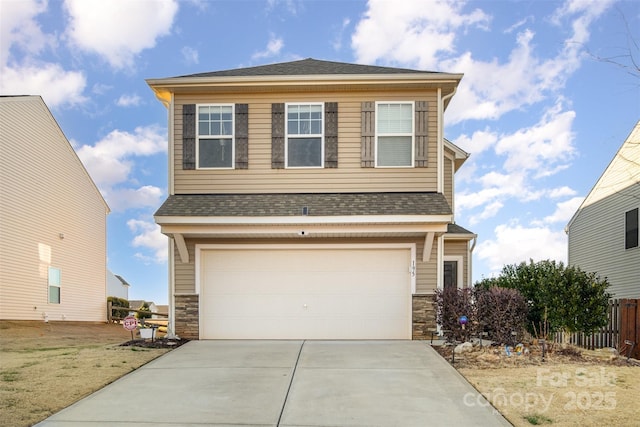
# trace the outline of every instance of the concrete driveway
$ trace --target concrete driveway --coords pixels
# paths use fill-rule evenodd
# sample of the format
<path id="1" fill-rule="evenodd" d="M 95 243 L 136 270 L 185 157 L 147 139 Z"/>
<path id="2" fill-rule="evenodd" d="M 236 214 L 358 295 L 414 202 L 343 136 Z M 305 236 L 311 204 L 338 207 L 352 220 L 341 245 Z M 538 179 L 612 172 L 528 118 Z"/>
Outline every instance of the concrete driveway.
<path id="1" fill-rule="evenodd" d="M 328 426 L 335 427 L 358 426 L 392 426 L 396 427 L 427 426 L 510 426 L 508 422 L 488 405 L 467 382 L 424 341 L 193 341 L 168 353 L 38 424 L 42 427 L 79 426 L 141 426 L 146 424 L 168 426 Z"/>

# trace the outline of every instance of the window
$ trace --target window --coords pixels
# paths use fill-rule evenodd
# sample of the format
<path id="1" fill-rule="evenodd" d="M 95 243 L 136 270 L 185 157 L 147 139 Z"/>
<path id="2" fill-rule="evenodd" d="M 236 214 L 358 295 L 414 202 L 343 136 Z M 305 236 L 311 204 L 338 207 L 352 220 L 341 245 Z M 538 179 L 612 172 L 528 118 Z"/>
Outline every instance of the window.
<path id="1" fill-rule="evenodd" d="M 197 146 L 196 153 L 197 168 L 202 169 L 234 168 L 234 105 L 199 105 L 197 109 Z"/>
<path id="2" fill-rule="evenodd" d="M 318 167 L 323 167 L 324 150 L 323 143 L 323 132 L 324 128 L 323 123 L 323 104 L 286 104 L 286 140 L 285 149 L 286 167 L 291 168 Z"/>
<path id="3" fill-rule="evenodd" d="M 396 102 L 394 103 L 376 103 L 376 151 L 375 158 L 377 167 L 409 167 L 413 166 L 414 160 L 414 143 L 413 139 L 414 131 L 414 125 L 413 121 L 414 111 L 414 107 L 413 103 L 404 103 Z"/>
<path id="4" fill-rule="evenodd" d="M 443 269 L 444 277 L 444 289 L 453 288 L 458 288 L 457 269 L 457 261 L 444 261 L 444 271 Z"/>
<path id="5" fill-rule="evenodd" d="M 639 209 L 637 208 L 626 212 L 625 217 L 625 249 L 635 248 L 639 246 Z"/>
<path id="6" fill-rule="evenodd" d="M 48 287 L 49 303 L 56 304 L 60 304 L 60 295 L 61 277 L 61 273 L 59 268 L 49 267 L 48 272 Z"/>

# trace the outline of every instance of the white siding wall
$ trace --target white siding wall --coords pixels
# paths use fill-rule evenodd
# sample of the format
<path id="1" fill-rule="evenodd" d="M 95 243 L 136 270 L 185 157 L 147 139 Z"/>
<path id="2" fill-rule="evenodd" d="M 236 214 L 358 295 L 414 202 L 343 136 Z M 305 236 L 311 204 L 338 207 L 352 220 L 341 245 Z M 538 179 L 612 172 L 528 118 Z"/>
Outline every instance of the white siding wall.
<path id="1" fill-rule="evenodd" d="M 46 312 L 49 320 L 105 321 L 106 317 L 106 216 L 108 208 L 73 150 L 40 97 L 0 97 L 0 265 L 0 319 L 41 320 Z M 61 269 L 61 304 L 48 304 L 48 270 L 49 266 Z"/>

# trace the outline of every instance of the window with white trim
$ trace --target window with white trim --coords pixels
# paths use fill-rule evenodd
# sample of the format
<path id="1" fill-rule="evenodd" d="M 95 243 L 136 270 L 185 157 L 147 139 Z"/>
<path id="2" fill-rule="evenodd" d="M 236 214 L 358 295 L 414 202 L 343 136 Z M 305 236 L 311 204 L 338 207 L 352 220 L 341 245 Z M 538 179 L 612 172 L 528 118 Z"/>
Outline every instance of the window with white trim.
<path id="1" fill-rule="evenodd" d="M 324 104 L 320 103 L 295 104 L 286 104 L 286 131 L 285 156 L 287 168 L 302 168 L 323 167 L 324 155 L 324 126 L 323 122 L 324 112 Z"/>
<path id="2" fill-rule="evenodd" d="M 234 168 L 234 104 L 219 104 L 215 105 L 197 105 L 197 133 L 196 162 L 198 169 L 207 169 Z"/>
<path id="3" fill-rule="evenodd" d="M 60 293 L 61 285 L 61 272 L 59 268 L 49 267 L 48 272 L 48 299 L 49 303 L 56 304 L 60 304 L 61 300 L 61 291 Z"/>
<path id="4" fill-rule="evenodd" d="M 411 102 L 376 102 L 376 140 L 375 155 L 376 167 L 412 167 L 414 163 L 414 104 Z"/>

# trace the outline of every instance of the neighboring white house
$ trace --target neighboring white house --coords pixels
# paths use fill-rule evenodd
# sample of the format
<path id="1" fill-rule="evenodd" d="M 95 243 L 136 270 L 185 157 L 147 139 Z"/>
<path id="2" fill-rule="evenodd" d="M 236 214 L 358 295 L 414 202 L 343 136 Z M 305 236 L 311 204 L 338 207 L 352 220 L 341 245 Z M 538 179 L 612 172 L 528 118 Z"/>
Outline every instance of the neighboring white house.
<path id="1" fill-rule="evenodd" d="M 122 298 L 128 300 L 128 295 L 130 284 L 125 280 L 121 276 L 113 274 L 110 270 L 107 270 L 107 296 Z"/>
<path id="2" fill-rule="evenodd" d="M 587 272 L 595 272 L 608 279 L 611 285 L 609 290 L 614 298 L 640 298 L 640 255 L 639 232 L 640 188 L 640 120 L 630 134 L 604 172 L 576 212 L 566 228 L 568 236 L 568 264 L 576 266 Z"/>
<path id="3" fill-rule="evenodd" d="M 109 211 L 107 204 L 49 110 L 40 96 L 1 96 L 0 101 L 0 319 L 43 320 L 106 321 L 106 217 Z"/>

